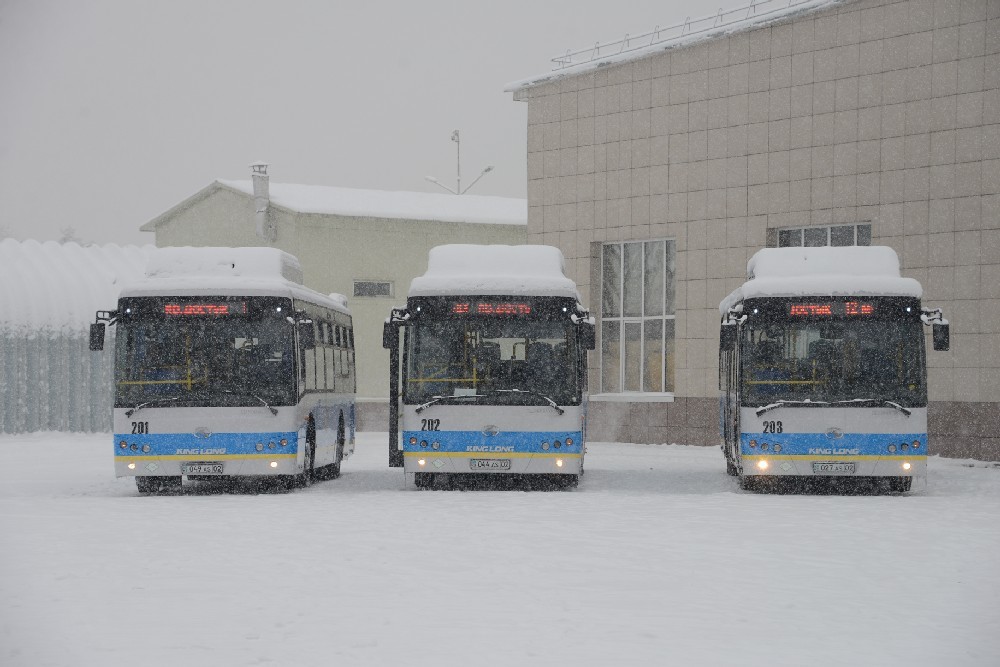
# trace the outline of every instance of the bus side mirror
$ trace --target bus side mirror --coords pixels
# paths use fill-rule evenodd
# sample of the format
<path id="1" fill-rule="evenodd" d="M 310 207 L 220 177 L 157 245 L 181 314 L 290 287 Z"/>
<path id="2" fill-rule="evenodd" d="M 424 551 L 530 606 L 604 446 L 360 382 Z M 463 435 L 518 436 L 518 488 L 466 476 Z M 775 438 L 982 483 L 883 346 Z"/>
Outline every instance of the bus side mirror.
<path id="1" fill-rule="evenodd" d="M 737 326 L 732 324 L 730 325 L 723 325 L 720 329 L 720 350 L 725 351 L 731 351 L 735 349 L 737 337 Z"/>
<path id="2" fill-rule="evenodd" d="M 383 326 L 383 332 L 382 345 L 384 349 L 394 349 L 398 347 L 399 335 L 399 325 L 393 322 L 385 322 Z"/>
<path id="3" fill-rule="evenodd" d="M 582 347 L 587 350 L 594 350 L 596 346 L 596 325 L 586 322 L 585 322 L 581 324 L 581 328 L 579 331 L 579 339 Z"/>
<path id="4" fill-rule="evenodd" d="M 92 351 L 102 351 L 104 348 L 106 324 L 102 323 L 93 323 L 90 325 L 89 348 Z"/>
<path id="5" fill-rule="evenodd" d="M 950 324 L 933 323 L 932 328 L 933 349 L 936 351 L 948 351 L 950 348 Z"/>

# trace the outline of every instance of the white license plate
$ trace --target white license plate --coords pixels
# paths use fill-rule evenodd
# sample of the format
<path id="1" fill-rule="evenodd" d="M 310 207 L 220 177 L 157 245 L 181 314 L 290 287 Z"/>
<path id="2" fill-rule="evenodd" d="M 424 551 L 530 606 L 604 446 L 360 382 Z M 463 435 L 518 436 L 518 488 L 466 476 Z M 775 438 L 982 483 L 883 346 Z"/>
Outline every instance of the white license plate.
<path id="1" fill-rule="evenodd" d="M 195 462 L 193 463 L 183 463 L 181 466 L 181 473 L 187 475 L 219 475 L 223 474 L 223 463 L 219 462 Z"/>
<path id="2" fill-rule="evenodd" d="M 470 468 L 473 470 L 510 470 L 511 466 L 511 459 L 470 459 Z"/>
<path id="3" fill-rule="evenodd" d="M 856 470 L 856 464 L 853 462 L 812 462 L 813 473 L 819 475 L 853 475 Z"/>

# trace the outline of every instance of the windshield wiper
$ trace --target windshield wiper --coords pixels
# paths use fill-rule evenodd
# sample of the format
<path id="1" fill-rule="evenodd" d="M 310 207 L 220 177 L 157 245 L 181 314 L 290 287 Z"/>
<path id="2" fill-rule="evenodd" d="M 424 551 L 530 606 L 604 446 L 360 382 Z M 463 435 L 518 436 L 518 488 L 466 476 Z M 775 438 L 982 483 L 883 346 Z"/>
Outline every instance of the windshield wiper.
<path id="1" fill-rule="evenodd" d="M 438 395 L 434 396 L 428 401 L 418 406 L 414 411 L 418 414 L 430 406 L 439 402 L 449 399 L 458 400 L 456 399 L 479 398 L 486 397 L 488 394 L 465 394 L 463 395 Z"/>
<path id="2" fill-rule="evenodd" d="M 553 399 L 539 392 L 515 388 L 513 389 L 502 389 L 496 390 L 491 393 L 510 393 L 531 395 L 539 397 L 544 400 L 561 415 L 565 412 Z"/>
<path id="3" fill-rule="evenodd" d="M 855 398 L 855 399 L 836 401 L 833 404 L 845 404 L 849 403 L 868 404 L 872 404 L 880 406 L 891 407 L 899 411 L 908 417 L 911 415 L 911 411 L 897 403 L 887 399 L 881 398 Z"/>
<path id="4" fill-rule="evenodd" d="M 278 414 L 278 410 L 270 405 L 260 396 L 250 392 L 239 392 L 223 389 L 218 391 L 222 393 L 239 396 L 244 396 L 253 398 L 257 400 L 275 416 Z"/>
<path id="5" fill-rule="evenodd" d="M 756 415 L 759 416 L 771 410 L 781 407 L 789 405 L 809 406 L 812 405 L 829 405 L 828 401 L 814 401 L 807 399 L 803 400 L 779 400 L 773 403 L 767 405 L 761 406 L 756 409 Z"/>
<path id="6" fill-rule="evenodd" d="M 125 417 L 131 417 L 136 412 L 151 404 L 173 401 L 179 400 L 180 396 L 175 396 L 171 397 L 164 397 L 150 400 L 136 405 L 125 412 Z"/>

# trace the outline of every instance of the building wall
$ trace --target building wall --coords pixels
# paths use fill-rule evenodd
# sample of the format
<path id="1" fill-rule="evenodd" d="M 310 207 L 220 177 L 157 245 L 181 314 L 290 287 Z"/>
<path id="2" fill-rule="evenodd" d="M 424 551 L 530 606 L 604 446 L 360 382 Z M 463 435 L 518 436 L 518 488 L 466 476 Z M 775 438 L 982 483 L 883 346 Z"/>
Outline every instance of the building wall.
<path id="1" fill-rule="evenodd" d="M 599 250 L 604 241 L 671 238 L 677 243 L 676 396 L 680 405 L 594 402 L 593 435 L 602 439 L 717 444 L 716 398 L 719 301 L 743 280 L 747 258 L 765 244 L 769 228 L 871 222 L 874 244 L 890 245 L 899 253 L 904 274 L 924 284 L 926 305 L 942 307 L 952 324 L 952 351 L 929 353 L 932 445 L 942 453 L 1000 457 L 1000 225 L 1000 0 L 860 0 L 681 48 L 514 93 L 528 104 L 528 242 L 553 244 L 564 250 L 571 275 L 597 309 L 599 294 Z"/>
<path id="2" fill-rule="evenodd" d="M 392 307 L 404 305 L 411 280 L 426 271 L 428 252 L 433 246 L 450 243 L 497 244 L 521 245 L 526 242 L 526 228 L 522 225 L 489 224 L 346 217 L 329 215 L 294 213 L 272 207 L 272 217 L 277 229 L 277 238 L 273 245 L 298 257 L 302 266 L 305 285 L 322 293 L 338 292 L 347 295 L 354 320 L 359 404 L 358 416 L 362 430 L 387 430 L 388 354 L 382 347 L 382 325 Z M 252 198 L 223 188 L 160 224 L 156 231 L 156 246 L 267 246 L 256 236 Z M 375 280 L 393 282 L 393 297 L 353 297 L 353 280 Z"/>

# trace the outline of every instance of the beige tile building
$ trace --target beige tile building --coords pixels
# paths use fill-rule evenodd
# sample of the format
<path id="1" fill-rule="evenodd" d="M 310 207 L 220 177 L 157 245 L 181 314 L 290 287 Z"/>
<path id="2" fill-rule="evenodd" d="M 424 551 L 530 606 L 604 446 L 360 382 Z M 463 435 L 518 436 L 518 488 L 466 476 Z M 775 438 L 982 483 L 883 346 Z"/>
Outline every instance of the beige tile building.
<path id="1" fill-rule="evenodd" d="M 743 280 L 747 258 L 764 245 L 865 243 L 890 245 L 898 252 L 905 274 L 923 283 L 925 305 L 942 307 L 952 324 L 951 352 L 928 352 L 931 440 L 934 451 L 950 455 L 1000 459 L 1000 0 L 835 0 L 809 3 L 752 22 L 733 23 L 715 37 L 673 39 L 620 56 L 579 64 L 510 86 L 516 99 L 528 105 L 528 242 L 556 245 L 566 254 L 568 269 L 601 319 L 602 342 L 594 354 L 591 434 L 600 440 L 718 444 L 717 389 L 718 302 Z M 639 303 L 627 286 L 646 280 L 642 295 L 664 289 L 663 302 Z M 644 335 L 655 354 L 629 360 L 627 343 Z M 653 321 L 651 336 L 635 324 Z"/>
<path id="2" fill-rule="evenodd" d="M 484 196 L 366 190 L 267 182 L 266 170 L 257 176 L 257 199 L 252 181 L 216 181 L 140 228 L 155 233 L 155 246 L 275 246 L 298 257 L 303 269 L 305 285 L 320 292 L 346 294 L 353 317 L 355 330 L 359 430 L 387 430 L 388 426 L 388 355 L 381 346 L 382 324 L 393 306 L 404 304 L 411 279 L 426 272 L 429 249 L 445 243 L 469 243 L 524 244 L 526 239 L 526 209 L 525 200 Z"/>

